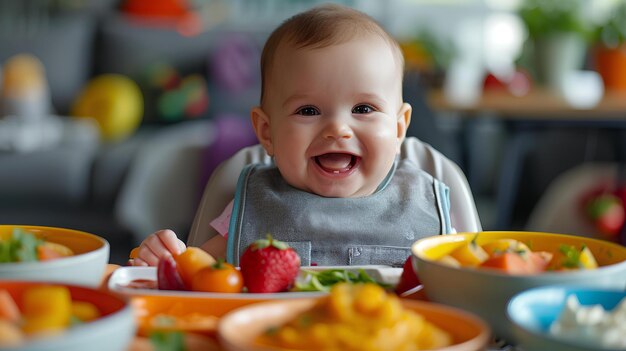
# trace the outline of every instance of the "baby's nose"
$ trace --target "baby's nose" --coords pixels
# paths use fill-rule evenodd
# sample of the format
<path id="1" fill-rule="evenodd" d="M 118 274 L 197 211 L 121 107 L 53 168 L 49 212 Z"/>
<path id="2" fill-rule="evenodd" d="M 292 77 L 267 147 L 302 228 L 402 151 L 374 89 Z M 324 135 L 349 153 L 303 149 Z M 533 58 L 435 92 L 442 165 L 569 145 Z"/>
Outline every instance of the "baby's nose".
<path id="1" fill-rule="evenodd" d="M 353 137 L 354 133 L 351 127 L 347 121 L 340 117 L 334 117 L 329 120 L 324 131 L 324 138 L 329 139 L 349 139 Z"/>

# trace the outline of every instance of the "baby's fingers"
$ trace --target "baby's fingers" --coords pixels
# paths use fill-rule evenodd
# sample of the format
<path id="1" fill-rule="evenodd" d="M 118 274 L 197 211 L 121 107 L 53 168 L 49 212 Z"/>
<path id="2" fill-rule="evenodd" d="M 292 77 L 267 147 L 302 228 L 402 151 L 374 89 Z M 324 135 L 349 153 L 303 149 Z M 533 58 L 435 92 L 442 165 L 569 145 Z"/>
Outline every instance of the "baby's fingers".
<path id="1" fill-rule="evenodd" d="M 146 265 L 151 266 L 157 266 L 160 258 L 161 257 L 156 254 L 146 245 L 142 244 L 139 249 L 138 257 L 133 260 L 133 265 L 141 266 L 145 262 Z"/>
<path id="2" fill-rule="evenodd" d="M 164 247 L 173 255 L 177 255 L 183 252 L 186 248 L 185 244 L 180 240 L 172 230 L 163 230 L 156 233 L 156 235 L 159 239 Z"/>

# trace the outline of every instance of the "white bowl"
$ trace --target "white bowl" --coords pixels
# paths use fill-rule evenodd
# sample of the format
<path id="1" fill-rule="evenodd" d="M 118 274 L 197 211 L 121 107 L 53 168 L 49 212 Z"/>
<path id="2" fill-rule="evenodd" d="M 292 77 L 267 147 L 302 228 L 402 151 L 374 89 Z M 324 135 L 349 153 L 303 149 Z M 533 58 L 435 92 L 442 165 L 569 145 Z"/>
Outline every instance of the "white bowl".
<path id="1" fill-rule="evenodd" d="M 506 310 L 509 299 L 516 294 L 529 288 L 552 285 L 574 285 L 598 288 L 624 289 L 626 285 L 626 247 L 605 241 L 577 236 L 532 232 L 483 232 L 478 235 L 477 240 L 478 245 L 496 239 L 509 238 L 519 240 L 527 244 L 532 250 L 541 251 L 557 252 L 561 244 L 574 245 L 578 247 L 583 244 L 589 247 L 601 267 L 593 270 L 579 270 L 563 272 L 548 272 L 532 275 L 511 275 L 491 269 L 456 268 L 434 261 L 454 248 L 472 240 L 477 233 L 456 234 L 435 236 L 418 240 L 412 247 L 414 267 L 420 280 L 424 286 L 425 293 L 429 300 L 464 309 L 478 315 L 488 322 L 497 336 L 511 342 L 515 341 L 510 321 L 506 318 Z"/>
<path id="2" fill-rule="evenodd" d="M 42 281 L 66 283 L 95 287 L 99 285 L 103 276 L 109 257 L 110 248 L 109 244 L 105 239 L 90 233 L 69 229 L 52 227 L 17 225 L 0 225 L 0 238 L 8 237 L 12 232 L 14 228 L 21 228 L 47 241 L 62 244 L 70 248 L 74 252 L 73 256 L 66 257 L 47 261 L 31 262 L 0 263 L 0 280 L 12 279 L 17 280 Z"/>
<path id="3" fill-rule="evenodd" d="M 2 348 L 3 351 L 87 351 L 125 351 L 134 337 L 136 329 L 133 311 L 127 300 L 107 291 L 77 285 L 57 284 L 66 287 L 70 290 L 72 300 L 89 302 L 95 305 L 103 316 L 93 321 L 71 327 L 59 334 L 52 335 L 26 341 L 18 347 Z M 0 285 L 0 290 L 7 290 L 15 300 L 28 288 L 49 283 L 1 280 Z"/>

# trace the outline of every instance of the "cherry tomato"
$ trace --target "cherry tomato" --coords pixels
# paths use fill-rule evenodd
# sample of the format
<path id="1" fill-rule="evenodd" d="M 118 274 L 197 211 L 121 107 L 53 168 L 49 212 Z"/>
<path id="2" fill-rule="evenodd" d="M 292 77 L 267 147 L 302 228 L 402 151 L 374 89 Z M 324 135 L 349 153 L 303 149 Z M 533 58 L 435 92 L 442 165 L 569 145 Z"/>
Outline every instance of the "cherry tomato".
<path id="1" fill-rule="evenodd" d="M 243 277 L 240 271 L 230 264 L 219 261 L 217 263 L 201 269 L 193 275 L 191 289 L 194 291 L 212 292 L 233 293 L 240 293 L 244 285 L 243 281 Z"/>

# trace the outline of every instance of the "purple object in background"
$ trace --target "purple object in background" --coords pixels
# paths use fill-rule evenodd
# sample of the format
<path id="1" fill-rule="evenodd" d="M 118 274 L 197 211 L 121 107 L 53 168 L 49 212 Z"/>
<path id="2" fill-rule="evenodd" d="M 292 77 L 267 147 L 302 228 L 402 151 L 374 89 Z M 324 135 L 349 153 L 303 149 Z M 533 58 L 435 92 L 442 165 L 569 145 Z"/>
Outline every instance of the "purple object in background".
<path id="1" fill-rule="evenodd" d="M 216 117 L 214 121 L 215 137 L 213 142 L 209 145 L 204 154 L 201 170 L 201 190 L 205 186 L 214 170 L 219 164 L 233 155 L 242 148 L 259 143 L 248 118 L 233 114 L 224 114 Z"/>
<path id="2" fill-rule="evenodd" d="M 209 67 L 212 76 L 211 77 L 218 86 L 221 89 L 231 93 L 239 93 L 253 86 L 260 80 L 259 73 L 260 50 L 255 41 L 246 36 L 233 34 L 226 37 L 218 43 L 210 62 Z"/>

